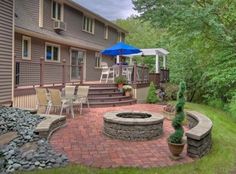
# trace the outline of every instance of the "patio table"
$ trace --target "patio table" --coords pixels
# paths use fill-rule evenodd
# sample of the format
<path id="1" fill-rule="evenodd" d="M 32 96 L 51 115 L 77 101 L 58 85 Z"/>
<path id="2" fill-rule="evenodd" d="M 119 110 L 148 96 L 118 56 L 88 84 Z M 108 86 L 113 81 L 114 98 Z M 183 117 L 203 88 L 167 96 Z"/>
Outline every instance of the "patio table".
<path id="1" fill-rule="evenodd" d="M 82 99 L 84 99 L 84 97 L 76 95 L 74 95 L 70 97 L 66 96 L 62 97 L 62 100 L 64 100 L 68 101 L 68 103 L 73 119 L 74 117 L 74 109 L 75 101 L 78 101 L 78 103 L 75 104 L 81 104 L 80 105 L 82 104 Z"/>

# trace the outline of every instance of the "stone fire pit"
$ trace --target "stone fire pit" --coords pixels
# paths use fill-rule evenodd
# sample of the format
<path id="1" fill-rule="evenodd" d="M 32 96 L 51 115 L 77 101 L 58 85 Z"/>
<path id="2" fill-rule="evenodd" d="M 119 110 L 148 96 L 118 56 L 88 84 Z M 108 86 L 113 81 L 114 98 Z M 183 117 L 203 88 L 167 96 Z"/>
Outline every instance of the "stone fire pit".
<path id="1" fill-rule="evenodd" d="M 157 113 L 149 112 L 138 112 L 128 111 L 124 111 L 122 112 L 111 112 L 105 113 L 104 118 L 104 134 L 110 137 L 118 139 L 127 140 L 150 140 L 156 138 L 158 138 L 163 132 L 163 123 L 164 117 L 161 115 Z"/>

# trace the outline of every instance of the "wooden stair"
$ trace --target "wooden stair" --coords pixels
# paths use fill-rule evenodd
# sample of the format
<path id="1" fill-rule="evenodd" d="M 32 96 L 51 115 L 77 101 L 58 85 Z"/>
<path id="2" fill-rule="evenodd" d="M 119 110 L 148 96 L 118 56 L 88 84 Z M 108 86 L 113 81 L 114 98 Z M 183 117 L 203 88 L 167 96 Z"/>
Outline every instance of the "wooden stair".
<path id="1" fill-rule="evenodd" d="M 103 85 L 90 85 L 89 95 L 88 95 L 90 106 L 91 107 L 95 108 L 96 107 L 111 107 L 120 106 L 131 105 L 136 103 L 136 99 L 134 99 L 131 97 L 124 96 L 122 92 L 120 92 L 116 86 L 117 85 L 111 85 L 107 86 Z M 86 105 L 85 106 L 86 108 Z"/>

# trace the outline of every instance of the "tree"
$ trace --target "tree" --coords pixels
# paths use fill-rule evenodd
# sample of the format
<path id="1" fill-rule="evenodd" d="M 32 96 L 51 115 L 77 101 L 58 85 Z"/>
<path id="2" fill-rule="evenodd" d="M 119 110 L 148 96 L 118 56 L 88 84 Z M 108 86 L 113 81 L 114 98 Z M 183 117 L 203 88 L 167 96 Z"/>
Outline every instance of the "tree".
<path id="1" fill-rule="evenodd" d="M 155 0 L 151 0 L 147 1 L 143 0 L 133 0 L 135 7 L 141 14 L 141 20 L 150 21 L 154 28 L 166 28 L 166 37 L 160 41 L 163 47 L 167 48 L 170 52 L 169 60 L 169 64 L 171 75 L 171 80 L 175 82 L 181 79 L 185 80 L 188 84 L 188 100 L 203 101 L 203 99 L 207 101 L 215 99 L 219 99 L 225 102 L 229 102 L 235 92 L 236 80 L 236 32 L 235 28 L 236 24 L 236 1 L 214 0 L 198 0 L 194 1 L 184 0 L 177 1 Z"/>

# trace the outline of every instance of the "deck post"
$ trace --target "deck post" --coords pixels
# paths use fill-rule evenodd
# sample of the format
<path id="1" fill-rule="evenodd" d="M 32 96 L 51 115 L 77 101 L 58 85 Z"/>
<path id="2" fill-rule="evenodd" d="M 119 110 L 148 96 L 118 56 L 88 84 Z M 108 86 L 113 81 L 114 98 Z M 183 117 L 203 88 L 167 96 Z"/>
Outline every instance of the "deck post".
<path id="1" fill-rule="evenodd" d="M 137 62 L 135 60 L 134 67 L 134 72 L 133 76 L 134 74 L 134 79 L 133 83 L 136 84 L 137 82 L 137 72 L 138 74 L 137 66 Z"/>
<path id="2" fill-rule="evenodd" d="M 44 57 L 41 57 L 40 60 L 40 87 L 44 86 Z"/>
<path id="3" fill-rule="evenodd" d="M 144 73 L 145 69 L 145 64 L 142 64 L 142 84 L 144 81 L 144 75 L 145 71 Z"/>
<path id="4" fill-rule="evenodd" d="M 66 82 L 66 61 L 64 58 L 63 60 L 62 63 L 63 61 L 62 68 L 62 78 L 63 76 L 62 81 L 62 85 L 65 86 Z"/>
<path id="5" fill-rule="evenodd" d="M 82 61 L 79 65 L 80 77 L 80 84 L 83 84 L 83 79 L 84 81 L 83 77 L 84 78 L 83 70 L 84 72 L 83 67 L 83 63 Z"/>

